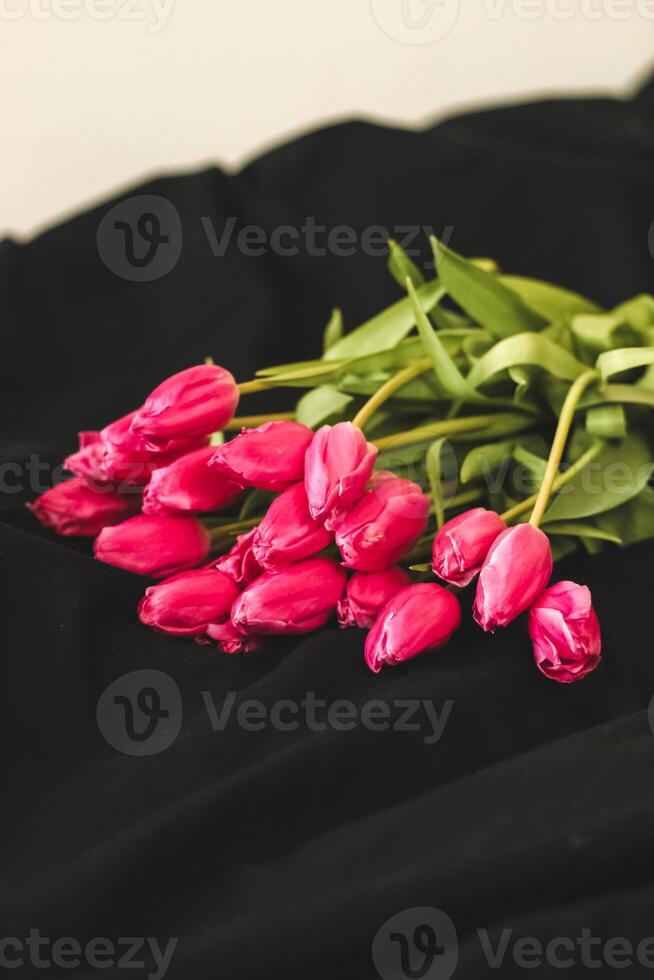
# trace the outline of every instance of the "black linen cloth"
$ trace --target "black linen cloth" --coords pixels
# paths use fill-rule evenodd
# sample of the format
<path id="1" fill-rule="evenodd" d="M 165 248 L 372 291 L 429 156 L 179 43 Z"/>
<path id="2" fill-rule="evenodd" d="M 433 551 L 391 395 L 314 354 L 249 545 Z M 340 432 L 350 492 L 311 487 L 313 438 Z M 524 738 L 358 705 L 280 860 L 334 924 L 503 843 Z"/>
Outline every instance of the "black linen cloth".
<path id="1" fill-rule="evenodd" d="M 96 937 L 178 939 L 166 976 L 174 978 L 362 978 L 448 975 L 456 949 L 449 932 L 432 966 L 412 943 L 426 913 L 408 912 L 405 933 L 412 973 L 391 970 L 401 939 L 374 938 L 393 915 L 422 907 L 439 909 L 459 936 L 455 977 L 562 975 L 552 957 L 574 957 L 568 976 L 598 975 L 578 941 L 585 930 L 603 941 L 591 949 L 605 975 L 646 976 L 653 972 L 633 955 L 630 969 L 617 969 L 604 944 L 622 936 L 635 948 L 654 933 L 654 740 L 647 715 L 654 688 L 652 544 L 565 559 L 555 575 L 589 584 L 602 625 L 605 657 L 598 672 L 577 686 L 550 683 L 535 670 L 524 620 L 492 637 L 473 627 L 466 598 L 463 627 L 444 651 L 374 677 L 362 662 L 363 633 L 329 628 L 304 638 L 274 641 L 254 656 L 229 657 L 140 628 L 134 611 L 146 584 L 139 577 L 93 561 L 88 544 L 59 539 L 39 527 L 22 506 L 75 444 L 76 430 L 98 428 L 138 405 L 159 380 L 210 355 L 244 381 L 263 365 L 316 357 L 331 308 L 340 304 L 350 329 L 401 295 L 386 270 L 381 231 L 373 248 L 360 246 L 365 230 L 377 225 L 401 239 L 406 226 L 428 226 L 463 254 L 495 257 L 505 271 L 556 281 L 608 306 L 653 287 L 654 97 L 650 89 L 631 101 L 588 99 L 546 102 L 464 115 L 417 134 L 355 121 L 318 131 L 262 156 L 233 177 L 217 169 L 151 181 L 20 245 L 7 240 L 0 247 L 0 321 L 4 338 L 0 574 L 4 618 L 0 710 L 3 787 L 0 937 L 73 937 L 80 945 Z M 177 212 L 183 234 L 173 230 L 171 269 L 158 279 L 130 280 L 97 228 L 115 205 L 143 195 L 162 197 Z M 166 749 L 143 757 L 118 750 L 107 739 L 98 702 L 109 684 L 136 671 L 163 671 L 173 739 Z M 386 730 L 369 702 L 384 702 L 394 723 L 409 700 L 430 701 L 443 724 L 439 740 L 423 705 L 410 720 L 419 730 Z M 569 940 L 529 972 L 514 944 L 526 937 Z M 285 409 L 298 393 L 286 391 L 244 398 L 240 413 Z M 350 732 L 324 722 L 328 707 L 344 699 L 352 702 L 355 721 Z M 334 254 L 326 234 L 342 224 L 355 231 L 354 255 Z M 117 962 L 100 971 L 83 956 L 78 967 L 54 975 L 123 976 Z M 249 224 L 265 229 L 267 242 L 257 256 L 237 236 Z M 251 699 L 262 703 L 263 726 L 238 723 L 238 706 Z M 500 969 L 490 966 L 483 943 L 500 944 L 511 930 Z M 24 958 L 15 976 L 46 975 L 14 946 L 4 955 Z M 298 238 L 270 247 L 274 229 L 308 227 Z M 211 727 L 223 704 L 233 707 L 221 731 Z M 237 220 L 223 255 L 220 237 Z"/>

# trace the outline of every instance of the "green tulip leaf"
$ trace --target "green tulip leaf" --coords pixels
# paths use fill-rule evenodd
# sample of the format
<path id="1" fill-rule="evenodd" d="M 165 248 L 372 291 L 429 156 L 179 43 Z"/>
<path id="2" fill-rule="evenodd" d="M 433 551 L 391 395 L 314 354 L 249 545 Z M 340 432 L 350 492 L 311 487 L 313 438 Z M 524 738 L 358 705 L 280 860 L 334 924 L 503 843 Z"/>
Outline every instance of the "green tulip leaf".
<path id="1" fill-rule="evenodd" d="M 542 369 L 557 379 L 568 381 L 574 381 L 583 371 L 587 370 L 587 366 L 565 350 L 541 334 L 529 333 L 521 333 L 497 342 L 474 366 L 468 376 L 468 383 L 476 388 L 486 383 L 502 372 L 518 366 L 530 366 Z"/>
<path id="2" fill-rule="evenodd" d="M 455 301 L 474 321 L 479 323 L 497 338 L 502 338 L 527 331 L 538 331 L 546 325 L 547 320 L 526 305 L 517 293 L 502 282 L 500 278 L 477 267 L 433 237 L 431 240 L 439 281 Z"/>
<path id="3" fill-rule="evenodd" d="M 394 239 L 389 240 L 389 249 L 388 268 L 391 274 L 399 286 L 404 290 L 406 279 L 410 278 L 415 288 L 417 288 L 424 284 L 424 277 L 421 271 L 405 251 Z"/>
<path id="4" fill-rule="evenodd" d="M 528 307 L 549 322 L 554 322 L 567 317 L 585 313 L 600 313 L 600 308 L 595 303 L 576 293 L 544 281 L 510 275 L 500 275 L 500 281 L 518 295 Z"/>
<path id="5" fill-rule="evenodd" d="M 462 463 L 460 477 L 462 483 L 467 484 L 472 480 L 480 477 L 489 478 L 504 464 L 508 464 L 512 457 L 515 440 L 505 440 L 476 446 L 468 452 Z"/>
<path id="6" fill-rule="evenodd" d="M 468 260 L 472 265 L 487 273 L 494 275 L 498 275 L 500 271 L 500 267 L 495 259 L 484 257 L 475 257 Z"/>
<path id="7" fill-rule="evenodd" d="M 654 297 L 648 294 L 642 294 L 626 301 L 618 306 L 612 311 L 614 316 L 634 329 L 645 339 L 651 342 L 651 332 L 654 327 Z"/>
<path id="8" fill-rule="evenodd" d="M 437 526 L 440 530 L 444 522 L 445 505 L 442 492 L 443 472 L 441 465 L 442 451 L 447 440 L 443 437 L 434 441 L 429 448 L 426 455 L 426 466 L 433 504 L 433 507 L 437 522 Z"/>
<path id="9" fill-rule="evenodd" d="M 607 404 L 590 408 L 586 415 L 586 428 L 588 433 L 599 438 L 616 439 L 623 439 L 627 433 L 627 423 L 625 411 L 621 404 Z"/>
<path id="10" fill-rule="evenodd" d="M 419 295 L 408 278 L 406 284 L 410 299 L 413 305 L 413 310 L 415 319 L 425 355 L 430 359 L 434 373 L 440 387 L 446 395 L 453 399 L 480 404 L 488 400 L 474 389 L 463 376 L 445 348 L 439 335 L 432 327 L 421 305 Z"/>
<path id="11" fill-rule="evenodd" d="M 325 360 L 332 361 L 354 358 L 395 347 L 402 340 L 407 336 L 415 324 L 414 308 L 411 299 L 407 297 L 389 307 L 344 337 L 324 353 Z M 429 312 L 438 303 L 446 292 L 438 281 L 434 280 L 419 287 L 417 291 L 423 311 Z"/>
<path id="12" fill-rule="evenodd" d="M 542 482 L 547 463 L 547 460 L 529 450 L 523 445 L 520 444 L 515 447 L 513 455 L 514 461 L 525 470 L 530 478 L 529 483 L 530 483 L 529 492 L 536 492 Z"/>
<path id="13" fill-rule="evenodd" d="M 600 514 L 618 507 L 639 494 L 647 485 L 654 467 L 649 447 L 645 439 L 632 432 L 620 442 L 605 445 L 596 458 L 580 471 L 571 482 L 563 487 L 546 512 L 544 521 L 575 520 Z"/>
<path id="14" fill-rule="evenodd" d="M 635 345 L 638 341 L 638 334 L 616 314 L 583 314 L 573 317 L 571 324 L 571 331 L 576 340 L 582 355 L 590 359 L 594 359 L 602 353 L 616 347 L 626 347 Z"/>
<path id="15" fill-rule="evenodd" d="M 600 528 L 621 538 L 624 545 L 630 545 L 654 537 L 654 491 L 648 487 L 628 502 L 617 508 L 598 516 L 595 521 Z"/>
<path id="16" fill-rule="evenodd" d="M 309 391 L 301 397 L 296 406 L 296 420 L 311 428 L 315 429 L 326 423 L 343 417 L 347 411 L 353 399 L 330 385 L 322 385 Z"/>
<path id="17" fill-rule="evenodd" d="M 387 404 L 414 403 L 419 410 L 433 410 L 436 402 L 447 400 L 447 394 L 438 386 L 437 379 L 429 374 L 409 382 L 395 393 Z M 348 374 L 338 383 L 339 390 L 347 394 L 368 398 L 372 396 L 385 381 L 389 380 L 390 375 L 372 375 L 365 377 L 360 377 Z"/>
<path id="18" fill-rule="evenodd" d="M 255 375 L 261 380 L 276 379 L 287 376 L 298 377 L 305 373 L 307 377 L 314 376 L 320 371 L 335 371 L 339 365 L 345 365 L 347 361 L 340 362 L 328 365 L 321 359 L 314 359 L 304 361 L 277 365 L 258 370 Z"/>
<path id="19" fill-rule="evenodd" d="M 612 376 L 620 373 L 654 364 L 654 346 L 649 347 L 634 347 L 611 350 L 601 354 L 597 359 L 596 367 L 604 380 Z"/>
<path id="20" fill-rule="evenodd" d="M 615 403 L 641 405 L 654 408 L 654 390 L 643 387 L 640 383 L 631 385 L 627 384 L 608 384 L 603 386 L 583 399 L 579 408 L 591 407 L 595 405 Z"/>
<path id="21" fill-rule="evenodd" d="M 344 327 L 342 312 L 339 308 L 335 308 L 332 312 L 331 317 L 325 329 L 323 336 L 323 351 L 325 352 L 335 345 L 343 337 Z"/>
<path id="22" fill-rule="evenodd" d="M 543 523 L 542 530 L 549 535 L 550 534 L 601 540 L 621 545 L 623 543 L 621 538 L 617 535 L 594 525 L 575 521 L 556 521 L 552 522 Z"/>

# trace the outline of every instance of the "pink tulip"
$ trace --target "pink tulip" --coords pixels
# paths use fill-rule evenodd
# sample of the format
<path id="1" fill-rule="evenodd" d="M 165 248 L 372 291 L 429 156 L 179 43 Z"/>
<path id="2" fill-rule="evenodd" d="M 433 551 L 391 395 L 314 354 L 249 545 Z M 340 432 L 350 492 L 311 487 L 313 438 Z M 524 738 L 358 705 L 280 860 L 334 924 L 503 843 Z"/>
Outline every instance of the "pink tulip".
<path id="1" fill-rule="evenodd" d="M 354 504 L 362 495 L 372 472 L 378 450 L 364 438 L 363 433 L 349 422 L 342 422 L 332 426 L 323 426 L 316 433 L 305 457 L 305 484 L 311 515 L 318 520 L 326 520 L 333 510 L 346 508 Z"/>
<path id="2" fill-rule="evenodd" d="M 203 512 L 217 510 L 229 506 L 242 492 L 242 486 L 209 468 L 208 462 L 214 451 L 213 447 L 207 446 L 186 454 L 164 467 L 159 468 L 154 471 L 144 493 L 143 514 L 163 514 L 181 512 Z"/>
<path id="3" fill-rule="evenodd" d="M 95 540 L 95 557 L 103 561 L 130 571 L 156 578 L 165 578 L 198 565 L 205 561 L 210 547 L 210 535 L 206 528 L 193 516 L 169 516 L 157 517 L 138 515 L 115 527 L 105 528 Z"/>
<path id="4" fill-rule="evenodd" d="M 157 585 L 148 588 L 138 607 L 138 614 L 141 622 L 161 632 L 177 636 L 200 636 L 206 634 L 210 625 L 228 620 L 232 604 L 239 593 L 238 588 L 232 580 L 215 569 L 208 567 L 178 574 Z"/>
<path id="5" fill-rule="evenodd" d="M 392 566 L 410 550 L 427 526 L 430 501 L 417 484 L 387 472 L 380 472 L 373 475 L 369 488 L 348 513 L 339 512 L 334 522 L 336 543 L 341 552 L 344 566 L 361 571 L 378 571 Z"/>
<path id="6" fill-rule="evenodd" d="M 561 581 L 541 593 L 529 611 L 528 626 L 534 649 L 534 658 L 539 669 L 547 677 L 561 683 L 569 683 L 583 679 L 599 665 L 601 658 L 601 634 L 598 620 L 593 608 L 590 590 L 586 587 L 570 581 Z"/>
<path id="7" fill-rule="evenodd" d="M 497 536 L 506 528 L 506 524 L 496 512 L 479 507 L 467 511 L 446 522 L 435 537 L 433 544 L 433 570 L 436 575 L 447 583 L 462 587 L 467 586 L 480 571 L 489 550 Z"/>
<path id="8" fill-rule="evenodd" d="M 303 479 L 305 466 L 305 454 L 313 438 L 312 430 L 302 424 L 290 421 L 267 422 L 255 429 L 244 429 L 241 434 L 216 449 L 210 464 L 226 476 L 244 485 L 274 492 L 280 491 Z"/>
<path id="9" fill-rule="evenodd" d="M 78 477 L 74 477 L 53 487 L 40 496 L 34 503 L 27 505 L 38 520 L 45 526 L 64 536 L 81 536 L 94 537 L 106 527 L 120 523 L 138 512 L 141 504 L 141 495 L 134 493 L 121 494 L 108 487 L 89 487 L 85 480 Z"/>
<path id="10" fill-rule="evenodd" d="M 340 627 L 355 627 L 368 630 L 374 623 L 380 611 L 398 592 L 410 584 L 410 576 L 401 568 L 396 566 L 382 571 L 374 572 L 356 572 L 347 584 L 346 595 L 339 603 L 337 609 L 337 617 Z"/>
<path id="11" fill-rule="evenodd" d="M 333 613 L 345 587 L 345 573 L 335 561 L 325 558 L 313 558 L 295 564 L 280 573 L 266 572 L 245 589 L 232 608 L 232 623 L 241 633 L 266 635 L 307 633 L 324 625 Z"/>
<path id="12" fill-rule="evenodd" d="M 322 523 L 313 520 L 309 512 L 304 484 L 300 482 L 288 488 L 273 501 L 257 529 L 253 541 L 252 549 L 254 557 L 261 567 L 267 571 L 279 571 L 291 564 L 316 554 L 333 542 L 333 534 L 326 530 Z"/>
<path id="13" fill-rule="evenodd" d="M 395 595 L 382 610 L 367 637 L 364 656 L 367 666 L 376 674 L 385 665 L 394 665 L 422 654 L 440 649 L 446 644 L 461 622 L 461 613 L 458 600 L 446 589 L 436 583 L 422 583 L 407 586 Z"/>
<path id="14" fill-rule="evenodd" d="M 214 567 L 230 577 L 237 585 L 244 587 L 260 575 L 263 570 L 256 560 L 253 553 L 253 543 L 256 532 L 256 528 L 237 537 L 236 542 L 230 551 L 215 562 Z"/>
<path id="15" fill-rule="evenodd" d="M 110 481 L 138 485 L 146 484 L 155 470 L 172 462 L 180 456 L 196 449 L 202 444 L 202 440 L 178 438 L 169 440 L 165 451 L 148 445 L 140 435 L 132 431 L 131 427 L 137 412 L 132 412 L 127 415 L 109 424 L 99 434 L 102 450 L 101 464 L 95 473 L 88 472 L 87 478 L 94 477 L 101 481 Z"/>
<path id="16" fill-rule="evenodd" d="M 217 365 L 202 364 L 182 371 L 166 379 L 150 394 L 132 421 L 131 430 L 144 438 L 150 446 L 166 448 L 170 441 L 181 438 L 195 439 L 207 436 L 222 429 L 232 418 L 239 402 L 239 391 L 232 374 Z"/>
<path id="17" fill-rule="evenodd" d="M 263 640 L 259 637 L 252 635 L 245 635 L 239 630 L 235 628 L 231 622 L 229 621 L 223 623 L 210 625 L 207 630 L 208 639 L 215 641 L 219 650 L 224 653 L 232 655 L 256 652 L 263 646 Z"/>
<path id="18" fill-rule="evenodd" d="M 489 551 L 479 576 L 473 612 L 474 619 L 487 632 L 507 625 L 529 607 L 546 586 L 552 572 L 552 555 L 548 538 L 541 530 L 528 524 L 520 524 L 505 530 L 496 538 Z"/>
<path id="19" fill-rule="evenodd" d="M 106 473 L 103 460 L 103 444 L 100 432 L 96 431 L 86 431 L 78 433 L 79 443 L 79 448 L 77 452 L 68 456 L 64 462 L 64 468 L 76 476 L 83 478 L 91 482 L 96 482 L 100 483 L 106 481 Z"/>

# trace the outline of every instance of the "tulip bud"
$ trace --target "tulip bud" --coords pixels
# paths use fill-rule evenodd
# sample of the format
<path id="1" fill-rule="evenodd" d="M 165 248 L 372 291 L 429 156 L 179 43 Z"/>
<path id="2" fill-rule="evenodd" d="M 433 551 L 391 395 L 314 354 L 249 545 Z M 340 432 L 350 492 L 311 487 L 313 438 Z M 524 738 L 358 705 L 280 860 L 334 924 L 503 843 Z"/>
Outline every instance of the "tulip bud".
<path id="1" fill-rule="evenodd" d="M 121 494 L 108 487 L 90 487 L 82 478 L 74 477 L 53 487 L 40 496 L 34 503 L 26 505 L 43 526 L 53 529 L 57 533 L 64 536 L 81 536 L 94 537 L 104 528 L 124 521 L 139 511 L 141 503 L 141 495 L 133 493 Z"/>
<path id="2" fill-rule="evenodd" d="M 374 572 L 356 572 L 347 584 L 346 595 L 338 604 L 337 611 L 338 622 L 341 627 L 355 627 L 368 630 L 374 623 L 380 611 L 398 592 L 410 584 L 410 576 L 401 568 L 396 566 L 382 571 Z"/>
<path id="3" fill-rule="evenodd" d="M 228 620 L 232 604 L 240 592 L 232 580 L 215 569 L 208 567 L 178 574 L 157 585 L 148 588 L 138 607 L 138 614 L 141 622 L 161 632 L 177 636 L 200 636 L 206 634 L 209 625 Z"/>
<path id="4" fill-rule="evenodd" d="M 314 558 L 297 563 L 278 573 L 266 572 L 245 589 L 232 608 L 232 623 L 240 632 L 266 635 L 281 634 L 300 634 L 309 632 L 323 626 L 333 613 L 345 587 L 345 573 L 334 560 L 323 558 Z"/>
<path id="5" fill-rule="evenodd" d="M 536 600 L 529 610 L 528 627 L 533 644 L 535 661 L 539 669 L 548 678 L 563 683 L 570 683 L 582 679 L 597 667 L 601 659 L 601 634 L 598 620 L 593 608 L 590 590 L 586 587 L 570 581 L 562 581 L 545 590 Z"/>
<path id="6" fill-rule="evenodd" d="M 318 553 L 332 543 L 333 536 L 321 522 L 314 521 L 309 512 L 304 484 L 300 482 L 288 488 L 273 501 L 257 529 L 253 540 L 252 549 L 255 559 L 264 570 L 273 572 L 281 570 L 289 565 Z"/>
<path id="7" fill-rule="evenodd" d="M 137 412 L 131 424 L 131 430 L 144 438 L 150 446 L 165 448 L 171 439 L 204 437 L 222 429 L 233 416 L 239 400 L 239 390 L 232 375 L 219 365 L 202 364 L 182 371 L 168 378 L 154 389 Z"/>
<path id="8" fill-rule="evenodd" d="M 64 462 L 64 468 L 76 476 L 92 482 L 102 482 L 107 478 L 103 463 L 103 444 L 100 433 L 96 431 L 86 431 L 78 433 L 79 441 L 79 448 L 77 452 L 68 456 Z"/>
<path id="9" fill-rule="evenodd" d="M 257 428 L 243 430 L 241 434 L 216 449 L 210 464 L 228 477 L 244 485 L 268 491 L 277 492 L 303 479 L 305 467 L 305 454 L 313 438 L 313 433 L 307 426 L 291 421 L 266 422 Z"/>
<path id="10" fill-rule="evenodd" d="M 238 536 L 234 545 L 230 551 L 215 562 L 214 567 L 230 577 L 237 585 L 244 587 L 260 575 L 263 570 L 254 557 L 252 547 L 257 528 Z"/>
<path id="11" fill-rule="evenodd" d="M 387 472 L 380 472 L 373 475 L 369 488 L 349 512 L 339 511 L 332 523 L 335 528 L 335 541 L 341 552 L 344 566 L 361 571 L 375 571 L 389 568 L 408 552 L 427 527 L 430 501 L 417 484 Z"/>
<path id="12" fill-rule="evenodd" d="M 169 516 L 157 517 L 138 515 L 114 527 L 104 529 L 96 539 L 94 548 L 96 558 L 126 570 L 156 578 L 165 578 L 201 564 L 207 557 L 210 545 L 210 535 L 206 528 L 193 516 Z"/>
<path id="13" fill-rule="evenodd" d="M 487 632 L 507 625 L 529 607 L 546 586 L 552 572 L 552 555 L 548 538 L 540 529 L 525 523 L 506 529 L 496 538 L 489 551 L 480 573 L 473 611 L 474 620 Z"/>
<path id="14" fill-rule="evenodd" d="M 356 502 L 362 495 L 372 472 L 378 450 L 364 438 L 363 433 L 349 422 L 342 422 L 332 426 L 324 425 L 316 433 L 305 457 L 305 482 L 310 512 L 314 519 L 325 520 L 335 508 L 346 508 Z"/>
<path id="15" fill-rule="evenodd" d="M 241 494 L 243 489 L 241 485 L 210 469 L 208 463 L 214 451 L 213 447 L 207 446 L 184 455 L 168 465 L 155 470 L 145 490 L 143 505 L 143 514 L 164 514 L 180 512 L 203 512 L 217 510 L 228 506 Z"/>
<path id="16" fill-rule="evenodd" d="M 198 448 L 202 443 L 197 439 L 172 439 L 168 441 L 165 451 L 148 445 L 141 436 L 131 430 L 131 425 L 137 413 L 132 412 L 103 428 L 99 435 L 102 447 L 102 460 L 97 472 L 86 475 L 89 479 L 93 477 L 101 481 L 111 481 L 144 486 L 149 480 L 151 475 L 157 468 L 168 465 L 180 456 Z"/>
<path id="17" fill-rule="evenodd" d="M 234 627 L 231 621 L 223 623 L 210 625 L 207 630 L 207 636 L 216 643 L 219 650 L 224 653 L 232 655 L 256 652 L 263 646 L 263 640 L 259 637 L 251 635 L 245 635 Z"/>
<path id="18" fill-rule="evenodd" d="M 379 615 L 366 639 L 364 656 L 367 666 L 377 674 L 384 665 L 394 665 L 425 653 L 437 650 L 446 644 L 461 622 L 461 613 L 458 600 L 444 587 L 432 582 L 410 585 L 400 591 L 388 602 Z"/>
<path id="19" fill-rule="evenodd" d="M 448 583 L 461 587 L 467 586 L 479 572 L 490 548 L 496 538 L 506 528 L 506 524 L 496 512 L 479 507 L 467 511 L 446 522 L 435 537 L 433 544 L 433 571 L 440 578 Z"/>

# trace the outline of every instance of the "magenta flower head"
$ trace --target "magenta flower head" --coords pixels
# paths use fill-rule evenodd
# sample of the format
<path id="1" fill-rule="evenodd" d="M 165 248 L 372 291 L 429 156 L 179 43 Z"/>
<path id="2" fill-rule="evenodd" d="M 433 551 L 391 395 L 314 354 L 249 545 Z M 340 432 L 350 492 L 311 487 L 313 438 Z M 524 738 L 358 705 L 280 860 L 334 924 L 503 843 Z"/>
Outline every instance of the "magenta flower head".
<path id="1" fill-rule="evenodd" d="M 181 438 L 192 439 L 207 436 L 222 429 L 233 416 L 239 401 L 239 391 L 233 376 L 225 369 L 217 365 L 204 364 L 189 368 L 170 377 L 163 382 L 150 394 L 136 414 L 131 424 L 131 430 L 144 438 L 150 446 L 165 448 L 170 441 Z"/>
<path id="2" fill-rule="evenodd" d="M 106 426 L 98 435 L 101 446 L 101 462 L 95 471 L 89 470 L 86 474 L 87 479 L 96 479 L 100 481 L 111 481 L 142 486 L 148 482 L 152 473 L 158 468 L 167 465 L 180 456 L 199 447 L 204 440 L 179 438 L 168 441 L 165 451 L 146 444 L 145 440 L 130 429 L 137 412 L 132 412 Z M 93 460 L 97 459 L 97 449 L 88 443 L 82 450 L 89 449 L 86 459 Z M 67 460 L 67 465 L 72 461 L 78 460 L 79 453 Z"/>
<path id="3" fill-rule="evenodd" d="M 303 479 L 305 466 L 305 453 L 313 438 L 313 433 L 307 426 L 291 421 L 267 422 L 255 429 L 246 429 L 238 436 L 214 450 L 210 465 L 228 477 L 246 486 L 274 492 L 280 491 Z"/>
<path id="4" fill-rule="evenodd" d="M 506 529 L 506 524 L 496 512 L 479 507 L 467 511 L 446 522 L 435 537 L 433 544 L 433 558 L 432 567 L 435 574 L 447 583 L 462 587 L 467 586 L 479 572 L 491 546 L 499 534 Z"/>
<path id="5" fill-rule="evenodd" d="M 82 536 L 93 537 L 106 527 L 120 523 L 138 512 L 141 504 L 140 494 L 131 493 L 121 494 L 109 487 L 90 487 L 82 478 L 74 477 L 53 487 L 40 496 L 35 502 L 27 506 L 43 526 L 50 528 L 62 536 Z"/>
<path id="6" fill-rule="evenodd" d="M 396 594 L 381 611 L 366 639 L 364 656 L 367 666 L 377 674 L 384 665 L 394 665 L 428 652 L 438 650 L 446 644 L 461 622 L 461 613 L 458 600 L 446 589 L 436 583 L 421 583 L 408 586 Z"/>
<path id="7" fill-rule="evenodd" d="M 173 462 L 154 471 L 144 493 L 143 514 L 167 514 L 179 512 L 203 512 L 222 509 L 232 503 L 242 492 L 242 486 L 210 468 L 208 464 L 214 450 L 211 446 L 206 446 L 183 455 Z"/>
<path id="8" fill-rule="evenodd" d="M 480 573 L 473 611 L 474 620 L 487 632 L 507 625 L 529 607 L 546 586 L 552 573 L 552 555 L 548 538 L 540 529 L 525 523 L 506 529 L 496 538 L 489 551 Z"/>
<path id="9" fill-rule="evenodd" d="M 376 572 L 356 572 L 348 582 L 345 597 L 338 603 L 337 614 L 339 625 L 344 628 L 353 627 L 370 629 L 382 608 L 401 590 L 410 584 L 411 580 L 407 572 L 397 566 Z"/>
<path id="10" fill-rule="evenodd" d="M 228 620 L 223 623 L 210 625 L 207 630 L 207 635 L 209 639 L 214 641 L 219 651 L 232 655 L 248 653 L 258 651 L 263 645 L 263 640 L 259 637 L 252 635 L 245 635 Z"/>
<path id="11" fill-rule="evenodd" d="M 529 611 L 528 626 L 533 645 L 536 664 L 545 676 L 561 683 L 570 683 L 584 678 L 597 667 L 601 659 L 601 636 L 599 622 L 592 606 L 590 590 L 586 587 L 570 581 L 562 581 L 545 590 L 536 600 Z"/>
<path id="12" fill-rule="evenodd" d="M 92 482 L 100 483 L 106 481 L 106 473 L 103 462 L 103 444 L 100 433 L 96 431 L 85 431 L 78 434 L 79 442 L 79 447 L 78 451 L 68 456 L 64 462 L 64 468 L 75 476 L 84 478 Z"/>
<path id="13" fill-rule="evenodd" d="M 229 552 L 221 557 L 214 563 L 214 567 L 230 577 L 237 585 L 244 587 L 260 575 L 263 570 L 254 557 L 252 547 L 257 528 L 237 537 L 236 542 Z"/>
<path id="14" fill-rule="evenodd" d="M 253 539 L 252 550 L 255 559 L 265 571 L 279 571 L 291 564 L 316 554 L 333 542 L 333 534 L 325 529 L 322 523 L 315 520 L 310 516 L 304 483 L 300 482 L 288 488 L 273 501 L 257 529 Z"/>
<path id="15" fill-rule="evenodd" d="M 313 558 L 295 564 L 280 573 L 265 573 L 248 586 L 233 605 L 231 618 L 233 624 L 241 633 L 266 635 L 281 634 L 300 634 L 310 632 L 324 625 L 334 611 L 344 591 L 346 578 L 344 571 L 335 561 L 325 558 Z"/>
<path id="16" fill-rule="evenodd" d="M 194 567 L 206 560 L 210 545 L 210 536 L 208 530 L 193 516 L 169 516 L 157 517 L 138 515 L 114 527 L 105 528 L 96 539 L 94 549 L 96 558 L 105 562 L 136 573 L 156 578 L 164 578 Z"/>
<path id="17" fill-rule="evenodd" d="M 336 543 L 341 552 L 344 566 L 360 571 L 377 571 L 390 567 L 408 552 L 427 527 L 430 501 L 417 484 L 385 471 L 373 474 L 368 489 L 357 503 L 347 512 L 339 512 L 334 521 Z"/>
<path id="18" fill-rule="evenodd" d="M 310 511 L 314 519 L 325 520 L 333 509 L 350 507 L 362 495 L 372 472 L 378 450 L 364 438 L 363 433 L 349 422 L 342 422 L 332 426 L 324 425 L 316 433 L 305 457 L 305 483 Z"/>
<path id="19" fill-rule="evenodd" d="M 228 621 L 232 603 L 240 592 L 232 580 L 213 568 L 203 568 L 176 575 L 157 585 L 148 588 L 138 607 L 138 615 L 142 623 L 164 633 L 176 636 L 204 636 L 211 624 Z"/>

